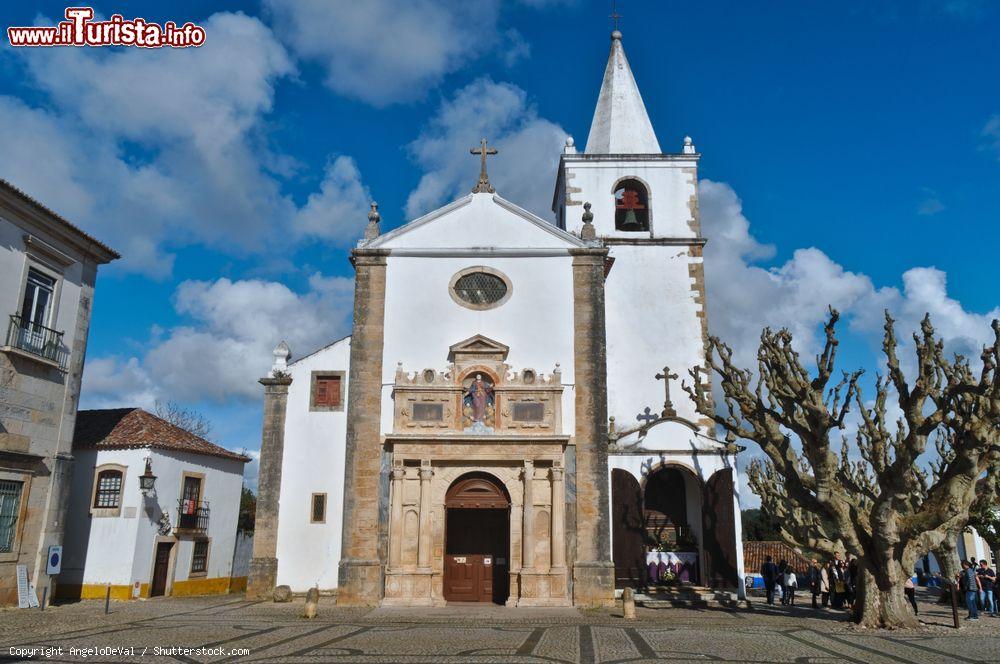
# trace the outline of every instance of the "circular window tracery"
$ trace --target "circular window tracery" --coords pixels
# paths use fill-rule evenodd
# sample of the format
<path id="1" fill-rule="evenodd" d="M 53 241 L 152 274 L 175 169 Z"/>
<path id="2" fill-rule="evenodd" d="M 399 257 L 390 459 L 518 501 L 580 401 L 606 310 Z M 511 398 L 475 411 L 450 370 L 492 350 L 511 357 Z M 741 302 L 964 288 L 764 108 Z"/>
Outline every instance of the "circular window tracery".
<path id="1" fill-rule="evenodd" d="M 453 277 L 450 286 L 450 294 L 455 301 L 465 307 L 478 310 L 488 309 L 500 306 L 511 296 L 511 285 L 509 279 L 497 270 L 481 266 L 461 271 Z"/>

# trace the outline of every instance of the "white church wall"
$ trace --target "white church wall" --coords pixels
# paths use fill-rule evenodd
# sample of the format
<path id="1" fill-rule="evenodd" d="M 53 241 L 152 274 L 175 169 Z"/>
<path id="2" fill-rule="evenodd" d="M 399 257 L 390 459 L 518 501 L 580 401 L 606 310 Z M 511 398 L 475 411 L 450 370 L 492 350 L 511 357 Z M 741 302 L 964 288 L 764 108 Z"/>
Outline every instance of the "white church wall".
<path id="1" fill-rule="evenodd" d="M 698 313 L 702 306 L 693 302 L 693 281 L 689 274 L 689 264 L 703 259 L 689 257 L 686 247 L 662 246 L 613 246 L 610 254 L 616 259 L 606 281 L 606 324 L 608 367 L 608 397 L 609 415 L 616 417 L 616 427 L 626 428 L 636 425 L 638 416 L 648 407 L 653 415 L 659 415 L 664 403 L 664 381 L 654 378 L 666 365 L 679 377 L 671 382 L 671 400 L 679 416 L 696 422 L 699 418 L 692 402 L 681 389 L 681 381 L 692 382 L 687 373 L 690 368 L 703 365 L 702 329 Z"/>
<path id="2" fill-rule="evenodd" d="M 349 387 L 346 380 L 350 366 L 350 338 L 346 338 L 288 365 L 293 381 L 289 387 L 285 426 L 284 450 L 279 507 L 277 551 L 278 562 L 277 583 L 290 586 L 294 592 L 304 592 L 316 584 L 322 591 L 336 588 L 341 548 L 346 427 L 346 407 Z M 338 411 L 310 411 L 311 376 L 313 371 L 344 371 L 342 401 L 343 409 Z M 313 493 L 326 493 L 327 502 L 325 523 L 311 523 L 311 502 Z"/>
<path id="3" fill-rule="evenodd" d="M 540 257 L 498 257 L 485 255 L 453 257 L 389 257 L 387 271 L 383 381 L 382 432 L 391 433 L 393 412 L 391 395 L 397 363 L 402 361 L 404 370 L 414 372 L 429 368 L 444 370 L 448 363 L 447 355 L 449 346 L 479 333 L 510 347 L 507 362 L 514 371 L 530 368 L 548 376 L 559 362 L 564 384 L 573 385 L 573 305 L 572 256 L 562 256 Z M 458 271 L 476 266 L 485 266 L 501 272 L 511 281 L 511 296 L 505 303 L 493 309 L 478 311 L 458 305 L 449 293 L 451 279 Z M 575 425 L 572 390 L 565 390 L 563 407 L 563 431 L 572 434 Z"/>

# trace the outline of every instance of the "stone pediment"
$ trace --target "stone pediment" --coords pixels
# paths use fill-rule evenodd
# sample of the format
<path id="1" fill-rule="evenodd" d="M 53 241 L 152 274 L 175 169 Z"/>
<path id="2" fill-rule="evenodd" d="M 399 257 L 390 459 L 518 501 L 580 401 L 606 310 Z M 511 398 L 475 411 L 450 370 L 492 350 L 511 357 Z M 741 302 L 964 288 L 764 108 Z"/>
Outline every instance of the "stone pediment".
<path id="1" fill-rule="evenodd" d="M 467 361 L 481 361 L 486 360 L 498 362 L 505 362 L 510 348 L 503 344 L 482 335 L 478 334 L 453 345 L 449 348 L 448 361 L 457 364 L 461 364 Z"/>

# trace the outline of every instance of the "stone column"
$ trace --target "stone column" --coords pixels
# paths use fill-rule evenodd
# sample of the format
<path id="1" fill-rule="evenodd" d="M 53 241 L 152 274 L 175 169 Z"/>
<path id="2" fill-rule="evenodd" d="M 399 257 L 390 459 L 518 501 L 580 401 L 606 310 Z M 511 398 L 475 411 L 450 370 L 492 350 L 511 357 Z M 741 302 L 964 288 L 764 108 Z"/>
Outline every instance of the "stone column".
<path id="1" fill-rule="evenodd" d="M 574 320 L 575 420 L 576 470 L 576 559 L 573 564 L 574 604 L 580 606 L 611 606 L 614 602 L 614 568 L 610 552 L 607 446 L 607 400 L 604 272 L 607 248 L 580 248 L 573 250 Z"/>
<path id="2" fill-rule="evenodd" d="M 564 482 L 564 468 L 554 465 L 551 470 L 551 554 L 550 559 L 552 568 L 564 568 L 566 563 L 565 558 L 566 545 L 565 538 L 565 525 L 564 521 L 565 507 Z"/>
<path id="3" fill-rule="evenodd" d="M 285 372 L 277 371 L 259 381 L 265 388 L 262 436 L 259 464 L 259 478 L 252 557 L 249 567 L 246 597 L 250 599 L 270 599 L 276 585 L 278 509 L 282 471 L 285 419 L 288 390 L 292 380 Z"/>
<path id="4" fill-rule="evenodd" d="M 430 499 L 431 489 L 430 483 L 434 473 L 428 460 L 422 460 L 419 475 L 419 502 L 418 569 L 423 570 L 429 570 L 430 566 L 432 534 L 431 509 Z"/>
<path id="5" fill-rule="evenodd" d="M 401 463 L 394 466 L 391 472 L 392 481 L 391 494 L 391 512 L 389 558 L 388 566 L 390 570 L 398 570 L 401 564 L 401 551 L 403 536 L 403 490 L 405 475 L 405 469 Z"/>
<path id="6" fill-rule="evenodd" d="M 522 561 L 521 566 L 522 570 L 531 570 L 534 566 L 534 542 L 532 525 L 533 519 L 533 488 L 534 470 L 533 461 L 525 459 L 523 473 L 523 498 L 522 521 Z"/>
<path id="7" fill-rule="evenodd" d="M 380 425 L 382 390 L 382 368 L 387 250 L 357 248 L 351 252 L 355 271 L 354 321 L 351 344 L 345 448 L 345 471 L 342 546 L 337 601 L 338 605 L 376 606 L 384 593 L 383 564 L 379 547 L 379 490 L 382 450 Z"/>

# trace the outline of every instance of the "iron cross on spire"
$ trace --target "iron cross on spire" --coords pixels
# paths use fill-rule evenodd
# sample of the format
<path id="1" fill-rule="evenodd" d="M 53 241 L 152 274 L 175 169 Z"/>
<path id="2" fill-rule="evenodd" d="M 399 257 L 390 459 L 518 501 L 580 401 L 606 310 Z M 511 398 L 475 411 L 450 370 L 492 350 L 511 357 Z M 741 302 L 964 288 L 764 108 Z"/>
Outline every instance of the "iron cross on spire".
<path id="1" fill-rule="evenodd" d="M 619 19 L 623 17 L 617 12 L 616 7 L 616 0 L 612 0 L 612 13 L 609 17 L 614 21 L 614 30 L 619 32 Z"/>
<path id="2" fill-rule="evenodd" d="M 477 184 L 472 190 L 473 193 L 494 193 L 494 189 L 490 183 L 487 172 L 487 156 L 499 154 L 496 148 L 487 146 L 487 139 L 483 138 L 479 147 L 470 149 L 470 154 L 477 154 L 481 156 L 481 170 L 479 180 Z"/>
<path id="3" fill-rule="evenodd" d="M 670 380 L 678 378 L 678 374 L 670 372 L 669 367 L 664 366 L 663 373 L 657 373 L 654 377 L 658 380 L 664 380 L 665 384 L 665 396 L 664 409 L 662 413 L 662 417 L 676 417 L 676 411 L 673 406 L 670 396 Z"/>

